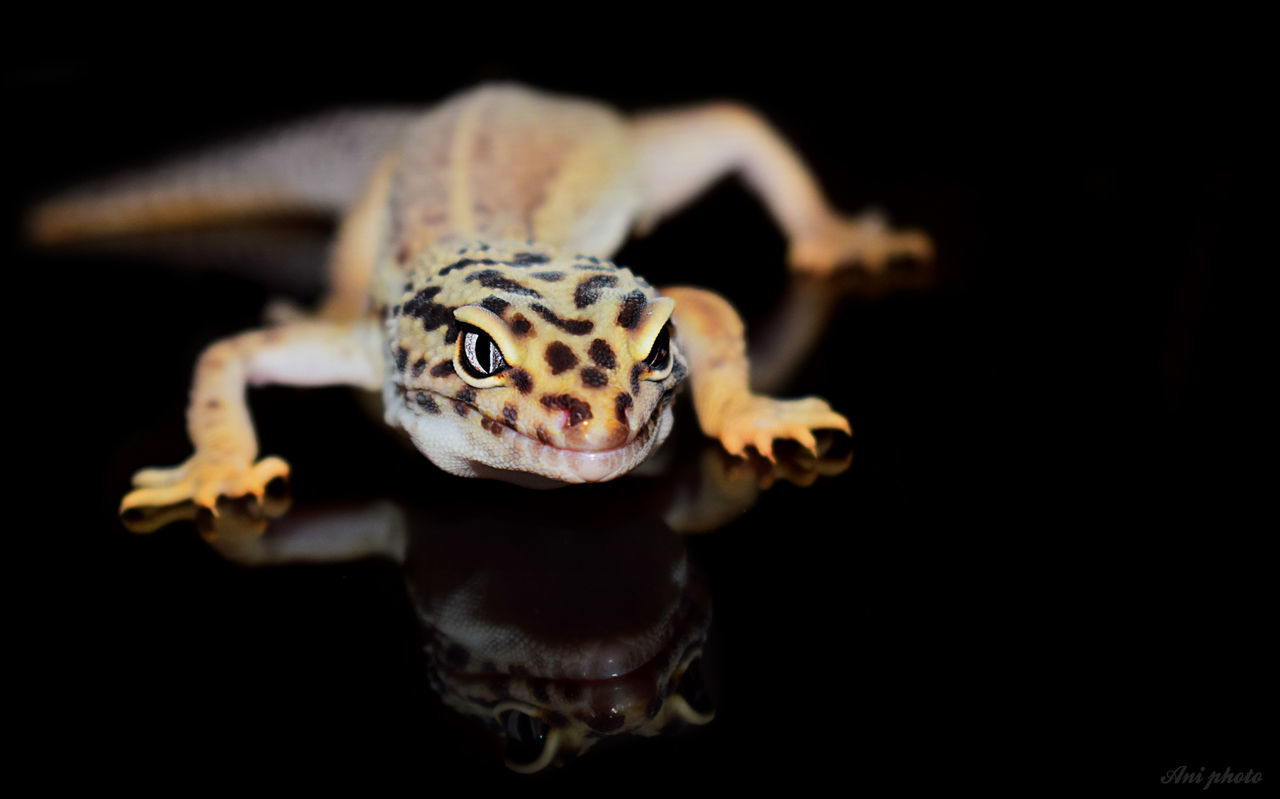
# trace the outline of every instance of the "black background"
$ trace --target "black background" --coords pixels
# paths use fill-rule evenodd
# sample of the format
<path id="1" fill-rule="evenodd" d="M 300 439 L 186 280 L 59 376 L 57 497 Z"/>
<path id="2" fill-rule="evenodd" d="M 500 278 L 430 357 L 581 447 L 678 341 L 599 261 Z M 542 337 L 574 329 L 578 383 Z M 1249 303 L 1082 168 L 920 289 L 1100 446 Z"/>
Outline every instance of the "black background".
<path id="1" fill-rule="evenodd" d="M 153 257 L 33 252 L 15 243 L 21 210 L 38 195 L 76 180 L 308 112 L 350 104 L 425 104 L 481 80 L 508 79 L 603 99 L 628 110 L 726 97 L 754 104 L 799 148 L 840 208 L 884 207 L 895 222 L 930 230 L 939 250 L 933 287 L 851 299 L 789 393 L 826 395 L 855 425 L 855 467 L 808 490 L 782 485 L 734 525 L 690 545 L 711 576 L 722 662 L 720 718 L 696 736 L 588 758 L 537 786 L 726 784 L 746 776 L 817 788 L 829 778 L 871 792 L 953 787 L 1035 793 L 1059 784 L 1165 791 L 1158 778 L 1174 767 L 1258 769 L 1272 703 L 1274 616 L 1264 612 L 1267 471 L 1247 459 L 1265 447 L 1258 379 L 1266 294 L 1253 286 L 1275 255 L 1250 244 L 1260 214 L 1246 185 L 1261 168 L 1259 53 L 1247 19 L 1137 20 L 1104 15 L 938 19 L 912 13 L 733 24 L 666 15 L 627 27 L 600 11 L 564 23 L 537 16 L 511 20 L 495 9 L 490 19 L 382 18 L 340 30 L 163 21 L 32 20 L 5 57 L 9 148 L 11 437 L 18 441 L 12 604 L 32 673 L 14 692 L 34 709 L 27 739 L 52 778 L 197 786 L 213 776 L 322 783 L 341 774 L 432 789 L 458 776 L 510 783 L 471 730 L 439 709 L 425 684 L 411 617 L 393 568 L 373 563 L 243 573 L 212 554 L 188 526 L 138 538 L 120 528 L 113 511 L 133 469 L 185 458 L 182 414 L 191 362 L 209 340 L 255 324 L 263 302 L 284 291 L 314 298 L 316 284 L 254 281 L 245 268 L 179 269 Z M 483 497 L 398 447 L 346 392 L 266 389 L 253 399 L 265 451 L 290 457 L 299 497 Z M 659 283 L 689 277 L 724 290 L 752 319 L 782 286 L 784 243 L 755 202 L 731 183 L 616 259 Z"/>

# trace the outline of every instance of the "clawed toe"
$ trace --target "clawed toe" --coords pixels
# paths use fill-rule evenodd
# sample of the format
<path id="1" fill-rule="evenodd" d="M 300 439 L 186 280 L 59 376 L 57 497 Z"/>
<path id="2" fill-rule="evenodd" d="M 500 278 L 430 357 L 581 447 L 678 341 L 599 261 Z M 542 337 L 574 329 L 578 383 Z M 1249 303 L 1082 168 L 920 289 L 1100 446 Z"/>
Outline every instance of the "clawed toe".
<path id="1" fill-rule="evenodd" d="M 817 398 L 808 398 L 796 400 L 776 400 L 766 397 L 754 397 L 724 420 L 719 438 L 727 451 L 736 456 L 745 457 L 747 448 L 752 447 L 763 457 L 773 462 L 775 458 L 773 449 L 775 440 L 793 440 L 812 456 L 817 457 L 817 441 L 813 431 L 821 429 L 833 429 L 851 433 L 850 425 L 845 417 L 833 411 L 825 401 Z"/>
<path id="2" fill-rule="evenodd" d="M 267 485 L 274 480 L 288 478 L 289 466 L 282 458 L 267 457 L 252 465 L 235 463 L 195 455 L 178 467 L 142 469 L 134 475 L 132 481 L 135 488 L 123 498 L 119 510 L 121 514 L 131 510 L 163 508 L 189 501 L 216 514 L 218 497 L 237 498 L 251 496 L 260 502 L 263 498 Z"/>

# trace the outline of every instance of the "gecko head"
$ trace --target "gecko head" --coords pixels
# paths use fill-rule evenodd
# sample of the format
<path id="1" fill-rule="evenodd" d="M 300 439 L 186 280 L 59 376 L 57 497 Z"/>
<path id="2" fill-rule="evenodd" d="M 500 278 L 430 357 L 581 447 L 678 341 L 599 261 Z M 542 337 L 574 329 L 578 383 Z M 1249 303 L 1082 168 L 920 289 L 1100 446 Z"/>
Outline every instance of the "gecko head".
<path id="1" fill-rule="evenodd" d="M 497 478 L 528 485 L 597 482 L 618 477 L 643 462 L 671 430 L 671 398 L 688 369 L 671 330 L 674 304 L 628 270 L 594 257 L 563 257 L 529 246 L 481 246 L 442 255 L 435 251 L 421 255 L 410 267 L 387 313 L 390 368 L 384 396 L 389 422 L 405 429 L 419 449 L 440 467 L 454 474 Z"/>

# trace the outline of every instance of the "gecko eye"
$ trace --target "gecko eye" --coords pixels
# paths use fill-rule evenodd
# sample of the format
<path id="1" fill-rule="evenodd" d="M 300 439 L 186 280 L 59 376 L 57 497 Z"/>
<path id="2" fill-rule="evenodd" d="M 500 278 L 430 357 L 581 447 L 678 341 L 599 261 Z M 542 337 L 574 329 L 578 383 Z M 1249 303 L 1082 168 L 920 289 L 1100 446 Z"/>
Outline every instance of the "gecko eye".
<path id="1" fill-rule="evenodd" d="M 459 340 L 459 356 L 457 360 L 472 378 L 481 379 L 493 376 L 509 368 L 501 351 L 491 336 L 479 328 L 469 325 L 461 325 Z"/>
<path id="2" fill-rule="evenodd" d="M 706 687 L 701 658 L 700 656 L 689 663 L 680 677 L 676 689 L 689 705 L 691 709 L 700 714 L 709 714 L 714 712 L 714 706 Z"/>
<path id="3" fill-rule="evenodd" d="M 518 711 L 512 710 L 503 714 L 502 719 L 506 740 L 506 760 L 514 766 L 530 766 L 542 758 L 547 742 L 548 727 L 543 721 Z"/>
<path id="4" fill-rule="evenodd" d="M 660 379 L 666 376 L 672 362 L 670 340 L 670 326 L 668 325 L 659 333 L 644 361 L 651 373 L 649 377 L 653 379 Z"/>

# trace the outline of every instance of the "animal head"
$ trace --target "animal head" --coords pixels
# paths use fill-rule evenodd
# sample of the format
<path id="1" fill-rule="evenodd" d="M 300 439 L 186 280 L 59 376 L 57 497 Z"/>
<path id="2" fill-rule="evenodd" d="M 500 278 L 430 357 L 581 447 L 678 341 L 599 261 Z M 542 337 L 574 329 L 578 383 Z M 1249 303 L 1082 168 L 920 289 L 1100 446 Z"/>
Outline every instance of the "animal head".
<path id="1" fill-rule="evenodd" d="M 406 429 L 418 448 L 440 467 L 457 475 L 491 477 L 527 484 L 597 482 L 612 479 L 639 465 L 666 436 L 671 426 L 670 401 L 688 368 L 672 333 L 671 317 L 675 304 L 628 270 L 594 257 L 562 257 L 530 245 L 479 245 L 442 255 L 437 249 L 420 254 L 393 295 L 386 313 L 391 377 L 384 389 L 388 421 Z"/>

